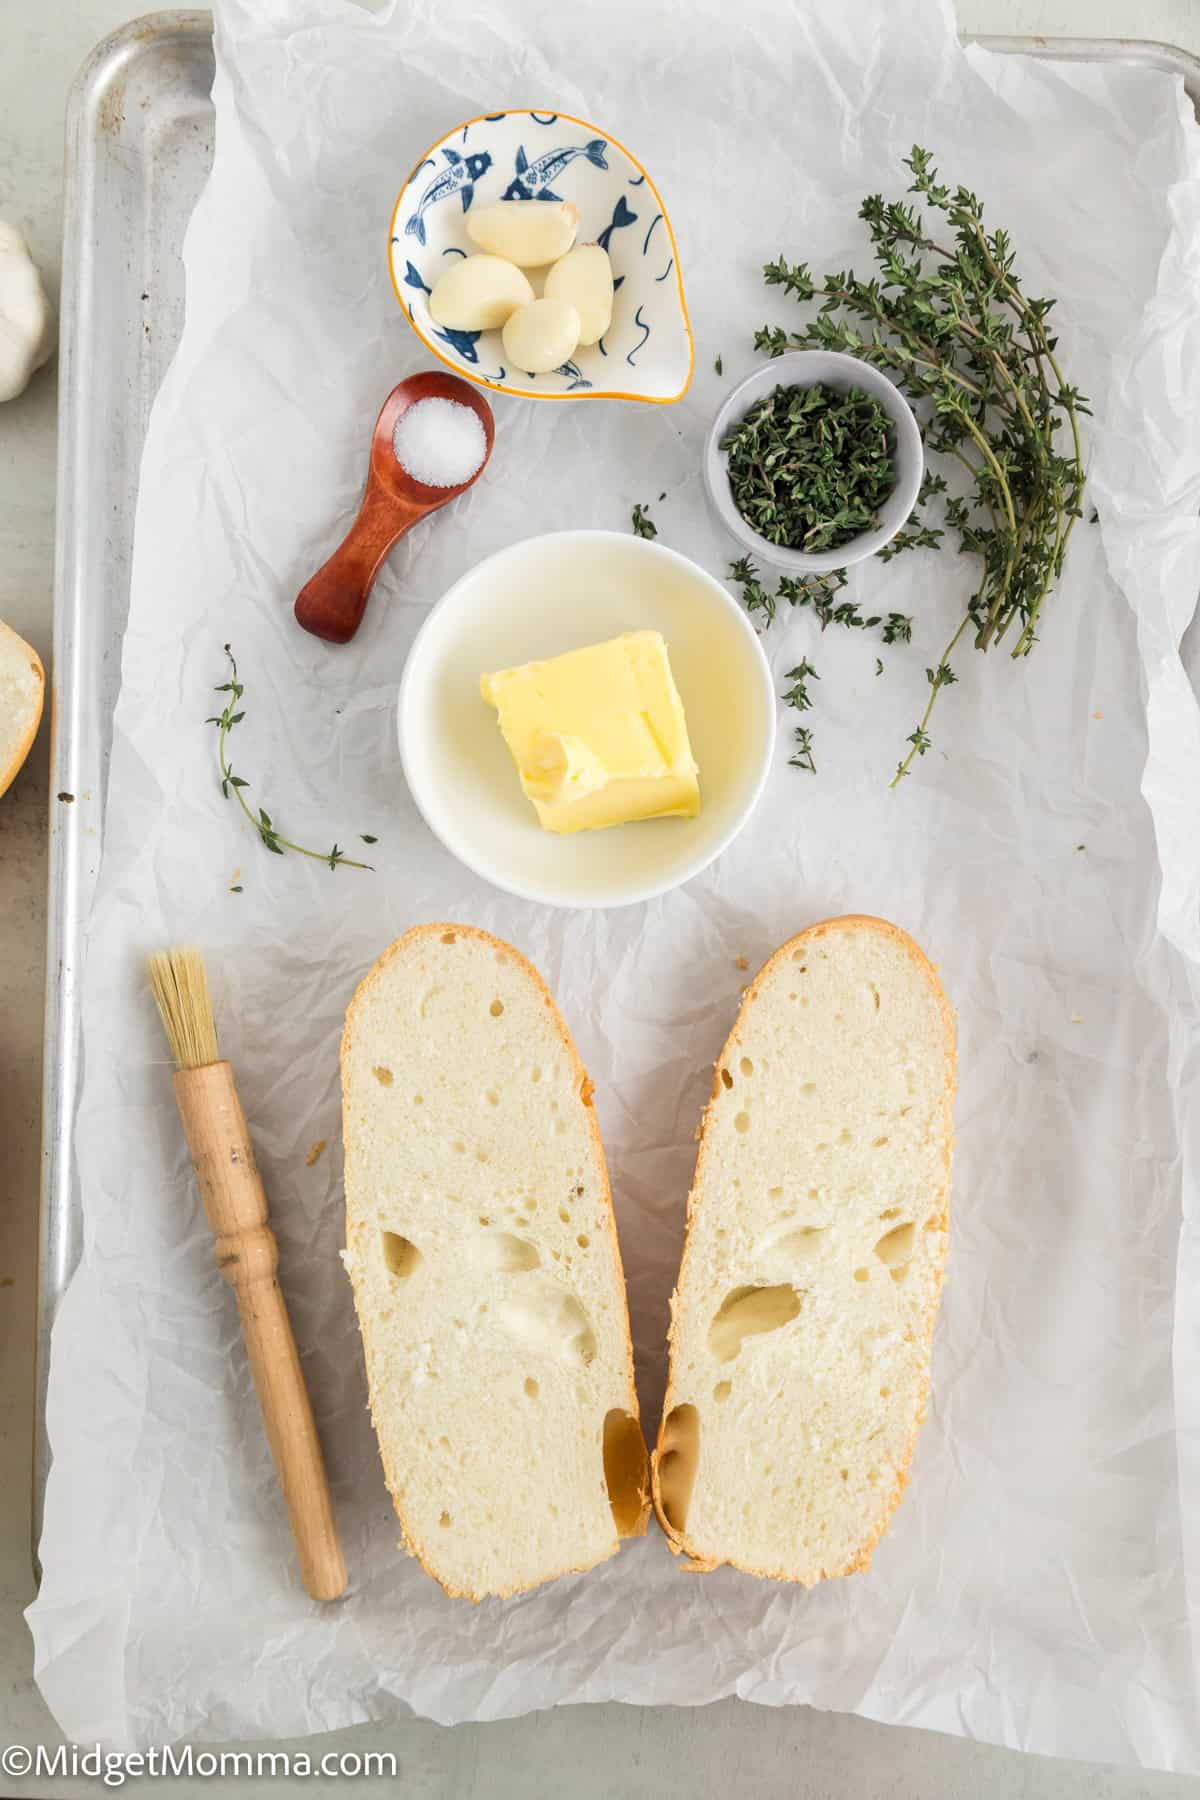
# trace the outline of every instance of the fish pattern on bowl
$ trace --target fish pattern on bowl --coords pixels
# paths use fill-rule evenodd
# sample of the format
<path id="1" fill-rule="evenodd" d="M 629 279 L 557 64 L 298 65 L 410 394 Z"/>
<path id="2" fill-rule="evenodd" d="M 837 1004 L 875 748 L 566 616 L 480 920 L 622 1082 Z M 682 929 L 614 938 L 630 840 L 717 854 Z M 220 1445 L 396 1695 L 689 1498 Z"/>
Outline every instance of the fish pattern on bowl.
<path id="1" fill-rule="evenodd" d="M 409 324 L 432 353 L 465 378 L 496 390 L 536 398 L 620 398 L 661 403 L 676 401 L 687 391 L 693 368 L 693 346 L 674 234 L 653 180 L 624 147 L 596 126 L 562 113 L 523 109 L 483 116 L 458 126 L 430 149 L 411 173 L 396 202 L 390 233 L 389 256 L 393 287 Z M 598 345 L 579 347 L 573 358 L 550 373 L 533 375 L 506 364 L 499 332 L 452 330 L 436 324 L 427 302 L 447 258 L 466 256 L 475 249 L 465 227 L 470 208 L 502 199 L 571 201 L 580 211 L 579 243 L 598 242 L 613 264 L 615 293 L 612 325 Z"/>

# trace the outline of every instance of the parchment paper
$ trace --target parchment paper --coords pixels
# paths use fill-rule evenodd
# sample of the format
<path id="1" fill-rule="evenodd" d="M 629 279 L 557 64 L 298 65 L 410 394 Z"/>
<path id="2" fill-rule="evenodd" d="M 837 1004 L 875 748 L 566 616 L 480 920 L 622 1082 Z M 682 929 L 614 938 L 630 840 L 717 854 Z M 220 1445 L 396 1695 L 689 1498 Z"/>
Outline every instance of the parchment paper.
<path id="1" fill-rule="evenodd" d="M 316 1731 L 410 1707 L 448 1723 L 579 1701 L 812 1703 L 1058 1754 L 1200 1768 L 1193 1613 L 1199 1540 L 1200 1247 L 1194 1215 L 1200 1124 L 1194 979 L 1200 952 L 1200 718 L 1177 651 L 1200 584 L 1200 253 L 1197 131 L 1179 83 L 1156 73 L 1026 64 L 959 50 L 948 7 L 918 0 L 574 5 L 396 5 L 372 17 L 336 0 L 220 0 L 217 164 L 189 231 L 187 330 L 149 431 L 100 884 L 87 950 L 85 1092 L 75 1135 L 86 1248 L 55 1329 L 49 1406 L 54 1452 L 33 1628 L 39 1685 L 71 1736 L 125 1742 Z M 656 1532 L 601 1569 L 510 1603 L 453 1603 L 401 1555 L 370 1429 L 342 1244 L 337 1043 L 345 1002 L 377 952 L 412 921 L 454 917 L 511 937 L 545 972 L 591 1070 L 614 1179 L 647 1429 L 655 1427 L 696 1120 L 746 973 L 804 923 L 851 908 L 893 917 L 930 949 L 960 1014 L 962 1076 L 951 1256 L 927 1423 L 908 1496 L 869 1573 L 807 1593 L 722 1571 L 704 1580 L 680 1573 Z M 1088 444 L 1099 526 L 1084 522 L 1029 663 L 967 653 L 933 723 L 935 747 L 898 795 L 885 787 L 970 579 L 965 562 L 924 553 L 856 572 L 851 597 L 916 615 L 915 640 L 875 674 L 876 641 L 787 617 L 767 640 L 778 673 L 808 652 L 820 667 L 816 779 L 778 764 L 752 826 L 706 875 L 662 901 L 605 915 L 550 912 L 489 891 L 440 850 L 414 812 L 399 771 L 392 711 L 407 647 L 430 602 L 478 558 L 527 534 L 572 524 L 624 528 L 634 500 L 650 501 L 663 538 L 721 574 L 732 550 L 706 511 L 698 469 L 703 432 L 727 384 L 753 366 L 752 328 L 791 305 L 761 288 L 760 264 L 781 250 L 829 269 L 867 261 L 859 198 L 898 190 L 914 138 L 1012 230 L 1029 291 L 1056 294 L 1064 364 L 1096 406 Z M 374 412 L 394 381 L 426 361 L 392 298 L 384 259 L 388 210 L 413 157 L 456 120 L 512 103 L 578 113 L 632 145 L 660 183 L 678 235 L 699 354 L 692 392 L 673 408 L 497 401 L 498 449 L 480 487 L 399 547 L 353 646 L 336 652 L 295 629 L 290 600 L 353 516 Z M 273 1201 L 285 1283 L 331 1467 L 354 1591 L 324 1612 L 304 1597 L 235 1325 L 188 1171 L 142 957 L 152 946 L 200 943 Z M 255 799 L 304 842 L 376 836 L 373 876 L 269 856 L 216 789 L 211 705 L 227 639 L 240 657 L 247 714 L 234 745 Z"/>

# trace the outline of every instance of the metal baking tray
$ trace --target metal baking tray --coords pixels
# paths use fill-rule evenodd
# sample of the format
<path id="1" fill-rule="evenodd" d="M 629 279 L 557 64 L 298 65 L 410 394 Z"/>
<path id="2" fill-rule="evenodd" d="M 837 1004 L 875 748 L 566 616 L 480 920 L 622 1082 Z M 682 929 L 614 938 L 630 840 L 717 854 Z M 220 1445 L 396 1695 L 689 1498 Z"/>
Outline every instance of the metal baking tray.
<path id="1" fill-rule="evenodd" d="M 33 1515 L 35 1565 L 49 1455 L 44 1416 L 50 1337 L 57 1306 L 80 1254 L 83 1228 L 71 1137 L 82 1075 L 80 1004 L 88 916 L 102 850 L 107 769 L 128 599 L 139 464 L 150 408 L 183 329 L 184 285 L 181 251 L 186 223 L 212 162 L 213 114 L 210 97 L 214 68 L 211 15 L 202 11 L 172 11 L 137 19 L 101 41 L 83 67 L 70 94 L 67 117 L 55 590 L 48 938 Z M 1061 60 L 1117 62 L 1178 74 L 1200 115 L 1200 59 L 1168 45 L 1138 40 L 1013 37 L 974 38 L 983 48 Z"/>

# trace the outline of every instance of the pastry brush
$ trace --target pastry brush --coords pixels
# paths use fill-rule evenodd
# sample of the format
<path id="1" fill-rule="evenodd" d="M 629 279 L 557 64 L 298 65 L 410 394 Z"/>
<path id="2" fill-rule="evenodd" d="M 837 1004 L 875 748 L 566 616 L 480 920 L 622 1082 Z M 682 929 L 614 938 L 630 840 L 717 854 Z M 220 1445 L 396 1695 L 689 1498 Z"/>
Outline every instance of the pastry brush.
<path id="1" fill-rule="evenodd" d="M 151 983 L 176 1064 L 174 1088 L 199 1186 L 214 1237 L 218 1269 L 235 1292 L 244 1339 L 268 1437 L 289 1515 L 306 1589 L 315 1600 L 332 1600 L 344 1591 L 347 1578 L 314 1417 L 277 1272 L 278 1246 L 268 1221 L 267 1201 L 229 1062 L 220 1059 L 205 966 L 199 951 L 184 949 L 153 954 L 148 963 Z"/>

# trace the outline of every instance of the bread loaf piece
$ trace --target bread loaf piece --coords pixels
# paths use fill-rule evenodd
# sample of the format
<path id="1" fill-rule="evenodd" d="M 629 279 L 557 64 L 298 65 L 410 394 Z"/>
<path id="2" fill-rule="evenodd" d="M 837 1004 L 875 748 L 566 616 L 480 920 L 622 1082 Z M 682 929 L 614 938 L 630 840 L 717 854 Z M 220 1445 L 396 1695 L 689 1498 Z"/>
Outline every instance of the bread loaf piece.
<path id="1" fill-rule="evenodd" d="M 704 1115 L 678 1288 L 672 1303 L 669 1385 L 654 1463 L 655 1508 L 673 1549 L 704 1571 L 725 1562 L 752 1573 L 810 1585 L 864 1568 L 902 1495 L 927 1402 L 932 1335 L 946 1254 L 955 1056 L 952 1014 L 931 964 L 904 932 L 877 919 L 847 916 L 814 927 L 782 946 L 753 981 L 716 1067 L 712 1096 Z"/>
<path id="2" fill-rule="evenodd" d="M 371 1409 L 387 1480 L 407 1546 L 451 1595 L 512 1595 L 614 1555 L 621 1537 L 643 1533 L 649 1509 L 646 1455 L 638 1414 L 624 1283 L 603 1153 L 591 1101 L 592 1088 L 552 998 L 534 968 L 511 947 L 469 926 L 419 926 L 394 943 L 361 983 L 348 1011 L 342 1049 L 347 1221 L 347 1257 L 364 1348 Z"/>
<path id="3" fill-rule="evenodd" d="M 21 769 L 32 746 L 42 714 L 44 694 L 44 673 L 40 659 L 34 649 L 9 627 L 0 621 L 0 795 L 5 792 Z"/>

